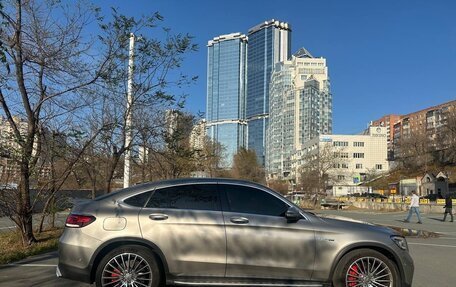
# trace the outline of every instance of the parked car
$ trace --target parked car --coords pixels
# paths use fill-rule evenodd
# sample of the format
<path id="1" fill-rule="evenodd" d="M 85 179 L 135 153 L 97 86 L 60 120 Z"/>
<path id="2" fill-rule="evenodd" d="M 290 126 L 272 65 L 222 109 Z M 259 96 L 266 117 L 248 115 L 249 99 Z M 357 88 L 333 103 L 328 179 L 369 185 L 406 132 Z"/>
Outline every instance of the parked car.
<path id="1" fill-rule="evenodd" d="M 57 269 L 57 276 L 95 284 L 97 286 L 144 286 L 155 287 L 167 284 L 176 285 L 211 286 L 229 285 L 244 286 L 382 286 L 396 287 L 411 286 L 414 268 L 405 238 L 389 228 L 360 223 L 320 217 L 302 210 L 276 192 L 265 187 L 251 182 L 226 179 L 179 179 L 139 185 L 108 194 L 74 207 L 67 219 L 65 230 L 59 241 L 59 261 Z"/>
<path id="2" fill-rule="evenodd" d="M 368 193 L 366 192 L 361 194 L 359 193 L 352 194 L 354 195 L 352 196 L 359 197 L 363 197 L 376 199 L 378 198 L 383 199 L 387 199 L 388 197 L 378 193 Z"/>
<path id="3" fill-rule="evenodd" d="M 338 209 L 342 209 L 347 204 L 343 201 L 342 201 L 335 199 L 329 198 L 325 198 L 321 200 L 320 205 L 323 207 Z"/>
<path id="4" fill-rule="evenodd" d="M 443 199 L 443 196 L 440 194 L 429 194 L 427 195 L 419 197 L 422 199 L 429 199 L 429 201 L 436 201 L 438 199 Z"/>

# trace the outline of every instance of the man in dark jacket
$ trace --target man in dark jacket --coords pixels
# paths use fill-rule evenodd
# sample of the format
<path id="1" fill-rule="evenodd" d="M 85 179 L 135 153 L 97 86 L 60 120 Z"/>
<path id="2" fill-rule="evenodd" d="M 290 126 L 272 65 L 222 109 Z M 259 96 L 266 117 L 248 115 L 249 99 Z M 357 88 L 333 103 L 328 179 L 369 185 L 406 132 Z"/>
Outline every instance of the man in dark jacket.
<path id="1" fill-rule="evenodd" d="M 445 221 L 448 213 L 449 215 L 450 213 L 451 218 L 450 222 L 453 222 L 452 205 L 452 199 L 448 194 L 445 199 L 445 207 L 444 205 L 445 210 L 444 217 L 442 221 Z"/>

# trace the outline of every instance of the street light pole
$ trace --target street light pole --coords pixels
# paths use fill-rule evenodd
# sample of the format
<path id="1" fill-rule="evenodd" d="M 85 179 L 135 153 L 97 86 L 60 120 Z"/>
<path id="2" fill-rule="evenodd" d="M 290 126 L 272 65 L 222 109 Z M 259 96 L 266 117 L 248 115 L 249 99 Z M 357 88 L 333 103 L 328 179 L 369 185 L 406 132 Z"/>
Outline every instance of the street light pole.
<path id="1" fill-rule="evenodd" d="M 132 131 L 132 112 L 133 98 L 132 94 L 133 90 L 133 81 L 134 59 L 134 51 L 135 37 L 133 33 L 130 33 L 129 52 L 128 72 L 127 95 L 126 115 L 125 138 L 125 147 L 127 148 L 125 152 L 124 171 L 124 182 L 123 187 L 125 188 L 130 186 L 131 176 L 131 153 Z"/>

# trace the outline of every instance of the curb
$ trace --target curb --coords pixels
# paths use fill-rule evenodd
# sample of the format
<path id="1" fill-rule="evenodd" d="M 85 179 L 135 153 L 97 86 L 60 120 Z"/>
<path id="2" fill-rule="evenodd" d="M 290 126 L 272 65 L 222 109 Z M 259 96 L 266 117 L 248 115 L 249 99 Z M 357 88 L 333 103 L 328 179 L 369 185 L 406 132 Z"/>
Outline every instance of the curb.
<path id="1" fill-rule="evenodd" d="M 405 237 L 411 237 L 428 238 L 432 238 L 439 237 L 442 235 L 439 233 L 423 230 L 419 230 L 394 226 L 382 225 L 392 229 L 398 232 Z"/>

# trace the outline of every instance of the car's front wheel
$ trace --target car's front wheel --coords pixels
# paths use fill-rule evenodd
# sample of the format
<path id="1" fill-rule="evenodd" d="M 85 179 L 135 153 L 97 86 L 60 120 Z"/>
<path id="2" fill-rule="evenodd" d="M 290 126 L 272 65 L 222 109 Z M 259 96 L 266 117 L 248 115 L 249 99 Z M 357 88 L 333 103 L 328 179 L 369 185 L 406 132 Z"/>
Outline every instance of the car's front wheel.
<path id="1" fill-rule="evenodd" d="M 359 249 L 350 252 L 343 256 L 335 270 L 333 278 L 333 287 L 369 287 L 373 286 L 378 287 L 400 287 L 400 279 L 398 270 L 394 262 L 382 254 L 374 250 L 368 249 Z"/>
<path id="2" fill-rule="evenodd" d="M 160 271 L 158 267 L 156 259 L 150 251 L 143 247 L 134 245 L 130 245 L 115 249 L 104 256 L 97 268 L 96 273 L 95 282 L 97 287 L 133 286 L 150 287 L 156 287 L 160 286 Z"/>

